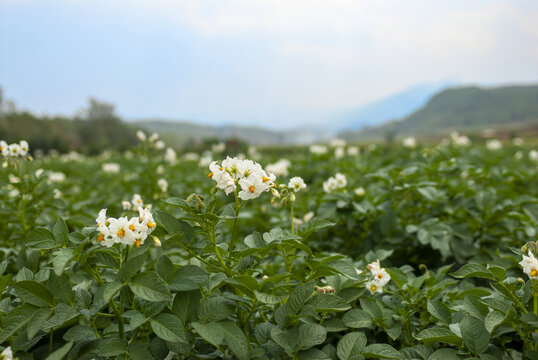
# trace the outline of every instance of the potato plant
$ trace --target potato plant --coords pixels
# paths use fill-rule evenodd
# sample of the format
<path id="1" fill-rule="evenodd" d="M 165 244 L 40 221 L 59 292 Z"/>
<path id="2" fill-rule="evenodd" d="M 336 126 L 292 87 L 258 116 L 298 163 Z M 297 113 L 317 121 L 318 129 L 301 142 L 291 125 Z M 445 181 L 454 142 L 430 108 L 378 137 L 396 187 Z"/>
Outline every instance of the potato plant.
<path id="1" fill-rule="evenodd" d="M 538 270 L 536 233 L 538 221 L 538 181 L 536 161 L 516 155 L 528 149 L 510 147 L 498 150 L 448 145 L 426 148 L 364 148 L 361 154 L 337 156 L 299 149 L 286 155 L 291 165 L 286 173 L 273 177 L 267 169 L 278 161 L 277 152 L 269 149 L 256 162 L 228 159 L 222 154 L 212 154 L 217 162 L 200 164 L 193 154 L 174 163 L 147 140 L 130 154 L 110 154 L 94 158 L 4 156 L 1 177 L 0 270 L 0 359 L 368 359 L 538 359 Z M 109 217 L 100 218 L 99 211 L 106 208 Z"/>

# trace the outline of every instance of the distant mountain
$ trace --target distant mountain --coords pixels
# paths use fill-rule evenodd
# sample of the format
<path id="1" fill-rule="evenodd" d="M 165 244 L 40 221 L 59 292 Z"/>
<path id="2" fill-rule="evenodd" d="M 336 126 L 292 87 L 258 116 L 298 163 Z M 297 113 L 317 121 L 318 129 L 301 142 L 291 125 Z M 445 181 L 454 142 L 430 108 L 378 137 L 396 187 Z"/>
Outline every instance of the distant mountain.
<path id="1" fill-rule="evenodd" d="M 336 122 L 340 129 L 345 129 L 358 130 L 366 126 L 376 126 L 394 120 L 403 118 L 424 105 L 437 92 L 451 85 L 451 83 L 446 82 L 435 84 L 425 84 L 416 86 L 355 109 L 351 109 L 338 114 Z"/>
<path id="2" fill-rule="evenodd" d="M 443 133 L 453 130 L 479 130 L 487 127 L 494 128 L 517 127 L 538 124 L 538 85 L 531 86 L 510 86 L 495 88 L 465 87 L 451 88 L 440 92 L 432 97 L 426 105 L 401 120 L 374 127 L 366 128 L 361 131 L 349 132 L 341 134 L 349 139 L 362 139 L 382 136 L 389 133 L 400 135 L 429 135 Z"/>
<path id="3" fill-rule="evenodd" d="M 184 144 L 190 139 L 196 139 L 217 138 L 223 140 L 234 137 L 255 145 L 296 144 L 306 144 L 318 141 L 324 141 L 332 137 L 332 133 L 324 129 L 317 128 L 301 129 L 281 131 L 275 131 L 253 126 L 243 126 L 235 125 L 217 126 L 205 125 L 183 121 L 169 121 L 154 119 L 145 119 L 132 123 L 136 126 L 145 129 L 150 132 L 158 132 L 166 140 L 179 144 Z"/>

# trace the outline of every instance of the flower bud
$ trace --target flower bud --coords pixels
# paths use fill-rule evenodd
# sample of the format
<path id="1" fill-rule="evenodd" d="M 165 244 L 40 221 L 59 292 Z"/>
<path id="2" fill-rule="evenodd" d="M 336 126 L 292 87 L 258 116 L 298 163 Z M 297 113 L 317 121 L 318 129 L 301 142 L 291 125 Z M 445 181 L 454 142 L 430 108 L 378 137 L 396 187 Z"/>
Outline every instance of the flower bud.
<path id="1" fill-rule="evenodd" d="M 279 191 L 273 188 L 271 188 L 271 193 L 274 198 L 280 198 L 280 193 L 278 192 Z"/>
<path id="2" fill-rule="evenodd" d="M 291 202 L 294 202 L 296 199 L 296 197 L 294 193 L 290 192 L 290 193 L 289 197 Z"/>
<path id="3" fill-rule="evenodd" d="M 152 236 L 152 237 L 154 241 L 155 246 L 161 247 L 161 243 L 159 239 L 155 236 Z"/>

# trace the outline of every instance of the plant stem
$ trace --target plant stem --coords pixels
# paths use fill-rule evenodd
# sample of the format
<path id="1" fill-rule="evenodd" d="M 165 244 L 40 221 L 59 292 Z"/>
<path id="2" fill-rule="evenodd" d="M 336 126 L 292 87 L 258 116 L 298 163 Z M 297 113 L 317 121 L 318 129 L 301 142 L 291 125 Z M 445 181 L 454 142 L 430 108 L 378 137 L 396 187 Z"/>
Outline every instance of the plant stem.
<path id="1" fill-rule="evenodd" d="M 524 314 L 525 314 L 528 312 L 526 308 L 523 305 L 517 296 L 512 293 L 512 291 L 510 291 L 502 281 L 497 282 L 510 294 L 515 301 L 518 306 L 522 309 Z"/>
<path id="2" fill-rule="evenodd" d="M 50 331 L 49 340 L 49 356 L 52 352 L 53 350 L 53 330 Z"/>
<path id="3" fill-rule="evenodd" d="M 533 279 L 532 281 L 532 285 L 534 289 L 534 312 L 537 316 L 538 314 L 538 281 L 537 279 Z"/>
<path id="4" fill-rule="evenodd" d="M 118 321 L 118 325 L 119 335 L 121 339 L 124 339 L 124 320 L 117 307 L 113 300 L 112 300 L 109 302 L 116 316 Z"/>
<path id="5" fill-rule="evenodd" d="M 292 201 L 290 205 L 291 221 L 291 230 L 292 236 L 294 233 L 294 202 Z"/>
<path id="6" fill-rule="evenodd" d="M 534 296 L 533 294 L 534 300 L 534 312 L 537 316 L 538 314 L 538 279 L 533 279 L 532 282 L 533 280 Z"/>
<path id="7" fill-rule="evenodd" d="M 238 190 L 234 191 L 235 203 L 235 218 L 233 224 L 232 231 L 232 235 L 229 247 L 229 251 L 230 255 L 234 248 L 238 221 L 239 213 L 241 206 L 239 199 L 237 195 L 237 191 Z"/>
<path id="8" fill-rule="evenodd" d="M 231 276 L 231 271 L 223 260 L 218 247 L 216 243 L 214 228 L 213 230 L 209 232 L 209 237 L 216 255 L 223 269 L 227 275 Z"/>

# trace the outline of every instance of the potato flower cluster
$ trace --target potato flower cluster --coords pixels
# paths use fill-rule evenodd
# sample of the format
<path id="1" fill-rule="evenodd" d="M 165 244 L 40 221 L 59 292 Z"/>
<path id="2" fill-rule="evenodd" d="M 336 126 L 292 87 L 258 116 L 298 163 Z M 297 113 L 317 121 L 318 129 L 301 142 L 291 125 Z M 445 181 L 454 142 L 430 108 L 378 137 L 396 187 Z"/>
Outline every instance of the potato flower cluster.
<path id="1" fill-rule="evenodd" d="M 330 177 L 328 180 L 323 183 L 323 188 L 326 193 L 328 193 L 341 189 L 345 188 L 347 184 L 347 180 L 346 176 L 340 173 L 336 173 L 334 177 Z"/>
<path id="2" fill-rule="evenodd" d="M 386 270 L 380 266 L 379 259 L 378 261 L 368 264 L 367 268 L 371 273 L 373 275 L 373 279 L 369 281 L 365 284 L 366 288 L 372 293 L 370 294 L 379 293 L 383 293 L 383 287 L 391 280 L 390 276 Z"/>
<path id="3" fill-rule="evenodd" d="M 216 187 L 223 190 L 227 195 L 236 191 L 239 185 L 240 189 L 237 195 L 241 200 L 248 200 L 258 198 L 263 192 L 272 191 L 276 191 L 275 186 L 276 175 L 272 174 L 267 174 L 261 165 L 251 160 L 234 158 L 228 157 L 219 164 L 214 161 L 209 166 L 210 172 L 208 176 L 217 183 Z"/>
<path id="4" fill-rule="evenodd" d="M 138 207 L 139 215 L 131 218 L 124 217 L 116 218 L 107 218 L 106 213 L 106 209 L 102 209 L 96 219 L 97 227 L 100 232 L 96 240 L 105 247 L 110 247 L 117 243 L 132 246 L 138 247 L 143 244 L 145 240 L 155 229 L 156 225 L 150 210 L 151 209 Z"/>
<path id="5" fill-rule="evenodd" d="M 24 157 L 28 155 L 29 150 L 29 146 L 28 141 L 22 140 L 18 143 L 14 143 L 8 145 L 6 141 L 0 139 L 0 154 L 4 157 Z"/>
<path id="6" fill-rule="evenodd" d="M 519 264 L 521 265 L 524 272 L 526 274 L 531 278 L 534 279 L 538 279 L 538 260 L 530 250 L 528 252 L 528 256 L 524 255 L 523 254 L 523 259 Z"/>

